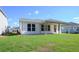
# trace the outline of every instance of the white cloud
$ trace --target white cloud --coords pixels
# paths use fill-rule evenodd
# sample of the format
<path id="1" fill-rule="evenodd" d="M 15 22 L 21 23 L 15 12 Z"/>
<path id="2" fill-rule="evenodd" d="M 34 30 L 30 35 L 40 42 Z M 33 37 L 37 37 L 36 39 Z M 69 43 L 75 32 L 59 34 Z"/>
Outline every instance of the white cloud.
<path id="1" fill-rule="evenodd" d="M 79 23 L 79 17 L 74 17 L 73 20 L 73 22 Z"/>
<path id="2" fill-rule="evenodd" d="M 79 19 L 79 17 L 75 17 L 72 19 Z"/>
<path id="3" fill-rule="evenodd" d="M 28 13 L 29 16 L 33 14 L 32 13 Z"/>
<path id="4" fill-rule="evenodd" d="M 36 10 L 33 12 L 29 12 L 28 15 L 31 16 L 33 14 L 39 14 L 39 12 L 40 11 Z"/>
<path id="5" fill-rule="evenodd" d="M 35 14 L 39 14 L 39 11 L 37 10 L 36 9 Z"/>

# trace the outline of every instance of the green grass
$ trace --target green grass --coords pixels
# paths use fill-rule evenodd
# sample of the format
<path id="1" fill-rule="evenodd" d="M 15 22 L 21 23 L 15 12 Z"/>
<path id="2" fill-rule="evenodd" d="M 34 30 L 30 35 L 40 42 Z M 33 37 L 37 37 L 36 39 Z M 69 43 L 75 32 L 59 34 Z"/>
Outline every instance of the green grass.
<path id="1" fill-rule="evenodd" d="M 0 37 L 0 51 L 2 52 L 6 52 L 4 51 L 8 52 L 12 51 L 13 52 L 22 52 L 27 51 L 25 52 L 31 51 L 29 52 L 33 51 L 32 52 L 38 51 L 37 52 L 41 51 L 45 51 L 52 52 L 50 51 L 55 52 L 79 52 L 79 34 L 49 34 L 47 35 L 21 35 L 7 36 Z"/>

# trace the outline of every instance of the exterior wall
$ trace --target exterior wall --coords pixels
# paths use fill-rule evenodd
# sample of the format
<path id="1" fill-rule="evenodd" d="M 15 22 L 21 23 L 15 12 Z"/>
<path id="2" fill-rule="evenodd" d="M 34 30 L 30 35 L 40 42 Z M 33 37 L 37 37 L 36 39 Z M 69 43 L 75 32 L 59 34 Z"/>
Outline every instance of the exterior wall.
<path id="1" fill-rule="evenodd" d="M 40 24 L 34 23 L 28 23 L 22 22 L 24 23 L 20 23 L 20 30 L 21 34 L 40 34 L 41 33 L 40 30 Z M 35 24 L 36 28 L 35 27 L 35 31 L 27 31 L 27 24 Z"/>
<path id="2" fill-rule="evenodd" d="M 54 34 L 58 34 L 59 33 L 58 30 L 58 24 L 54 23 L 46 23 L 46 25 L 50 25 L 50 31 L 41 31 L 41 24 L 39 23 L 27 22 L 20 22 L 20 30 L 21 34 L 50 34 L 48 33 Z M 35 27 L 35 31 L 27 31 L 27 24 L 35 24 L 36 28 Z M 57 28 L 55 33 L 54 31 L 54 25 L 56 25 L 56 29 Z M 45 25 L 45 24 L 44 23 L 44 25 Z"/>
<path id="3" fill-rule="evenodd" d="M 4 31 L 6 30 L 8 25 L 7 18 L 8 17 L 5 17 L 2 13 L 1 11 L 0 14 L 0 34 L 1 36 L 2 32 L 6 32 Z"/>

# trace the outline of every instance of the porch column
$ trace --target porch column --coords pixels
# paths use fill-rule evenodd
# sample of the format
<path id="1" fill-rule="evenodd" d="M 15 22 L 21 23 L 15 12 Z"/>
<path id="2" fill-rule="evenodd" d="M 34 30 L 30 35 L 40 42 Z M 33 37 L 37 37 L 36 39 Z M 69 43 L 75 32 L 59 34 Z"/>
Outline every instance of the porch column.
<path id="1" fill-rule="evenodd" d="M 44 34 L 47 34 L 47 24 L 45 22 L 44 27 Z"/>

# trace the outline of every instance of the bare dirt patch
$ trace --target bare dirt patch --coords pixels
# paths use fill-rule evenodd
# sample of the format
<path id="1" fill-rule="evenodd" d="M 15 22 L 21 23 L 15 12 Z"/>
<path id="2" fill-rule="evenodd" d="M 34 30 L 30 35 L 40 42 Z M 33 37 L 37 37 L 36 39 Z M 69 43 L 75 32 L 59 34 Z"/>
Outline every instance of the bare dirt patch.
<path id="1" fill-rule="evenodd" d="M 37 51 L 42 52 L 52 52 L 55 45 L 55 43 L 50 42 L 44 46 L 40 47 L 37 48 Z"/>
<path id="2" fill-rule="evenodd" d="M 0 39 L 7 37 L 5 36 L 0 36 Z"/>
<path id="3" fill-rule="evenodd" d="M 4 36 L 0 36 L 1 37 L 6 37 Z"/>

